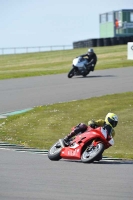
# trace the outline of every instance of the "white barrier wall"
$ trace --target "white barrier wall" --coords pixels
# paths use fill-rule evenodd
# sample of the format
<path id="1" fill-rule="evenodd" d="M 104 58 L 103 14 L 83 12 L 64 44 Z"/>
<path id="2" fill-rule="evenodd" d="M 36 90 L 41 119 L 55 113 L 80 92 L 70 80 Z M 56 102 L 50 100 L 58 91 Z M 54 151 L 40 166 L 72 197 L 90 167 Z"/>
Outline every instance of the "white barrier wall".
<path id="1" fill-rule="evenodd" d="M 127 49 L 127 59 L 132 60 L 133 60 L 133 42 L 128 42 Z"/>

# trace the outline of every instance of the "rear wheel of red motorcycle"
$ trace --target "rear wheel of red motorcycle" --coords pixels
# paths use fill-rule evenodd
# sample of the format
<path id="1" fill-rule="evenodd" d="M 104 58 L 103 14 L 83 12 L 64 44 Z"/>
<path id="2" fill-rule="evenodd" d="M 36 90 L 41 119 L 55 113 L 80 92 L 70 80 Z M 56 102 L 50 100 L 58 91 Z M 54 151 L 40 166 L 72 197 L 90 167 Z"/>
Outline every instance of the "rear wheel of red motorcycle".
<path id="1" fill-rule="evenodd" d="M 103 143 L 99 143 L 95 146 L 91 145 L 87 145 L 85 149 L 84 149 L 81 157 L 81 161 L 84 163 L 91 163 L 96 160 L 97 160 L 97 159 L 101 154 L 102 156 L 102 154 L 104 150 L 104 145 Z"/>
<path id="2" fill-rule="evenodd" d="M 60 153 L 62 148 L 59 142 L 56 142 L 50 149 L 48 152 L 48 158 L 53 161 L 57 161 L 61 159 Z"/>

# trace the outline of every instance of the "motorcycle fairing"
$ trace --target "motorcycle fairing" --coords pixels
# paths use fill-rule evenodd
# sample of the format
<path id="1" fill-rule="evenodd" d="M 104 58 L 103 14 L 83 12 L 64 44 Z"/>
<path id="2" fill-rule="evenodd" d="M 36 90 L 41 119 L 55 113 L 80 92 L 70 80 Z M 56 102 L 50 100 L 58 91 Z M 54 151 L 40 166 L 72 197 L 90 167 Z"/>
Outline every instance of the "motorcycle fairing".
<path id="1" fill-rule="evenodd" d="M 73 66 L 80 68 L 83 68 L 85 65 L 86 64 L 88 63 L 87 59 L 80 57 L 76 58 L 73 60 Z"/>
<path id="2" fill-rule="evenodd" d="M 81 134 L 76 136 L 74 140 L 72 142 L 70 146 L 62 148 L 61 152 L 60 154 L 62 158 L 69 159 L 78 159 L 78 161 L 81 157 L 82 150 L 83 146 L 89 142 L 89 141 L 93 141 L 94 139 L 95 143 L 95 145 L 98 143 L 103 141 L 103 142 L 105 146 L 105 148 L 108 148 L 109 146 L 108 142 L 102 134 L 101 131 L 100 127 L 95 129 L 91 129 L 90 126 L 87 131 Z"/>

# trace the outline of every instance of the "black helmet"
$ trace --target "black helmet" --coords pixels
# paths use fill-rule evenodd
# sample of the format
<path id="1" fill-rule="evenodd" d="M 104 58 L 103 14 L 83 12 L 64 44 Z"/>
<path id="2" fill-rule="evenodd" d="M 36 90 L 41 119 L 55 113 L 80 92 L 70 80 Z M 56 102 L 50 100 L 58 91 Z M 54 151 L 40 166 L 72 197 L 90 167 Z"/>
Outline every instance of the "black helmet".
<path id="1" fill-rule="evenodd" d="M 94 53 L 94 51 L 91 47 L 89 50 L 88 48 L 88 53 Z"/>

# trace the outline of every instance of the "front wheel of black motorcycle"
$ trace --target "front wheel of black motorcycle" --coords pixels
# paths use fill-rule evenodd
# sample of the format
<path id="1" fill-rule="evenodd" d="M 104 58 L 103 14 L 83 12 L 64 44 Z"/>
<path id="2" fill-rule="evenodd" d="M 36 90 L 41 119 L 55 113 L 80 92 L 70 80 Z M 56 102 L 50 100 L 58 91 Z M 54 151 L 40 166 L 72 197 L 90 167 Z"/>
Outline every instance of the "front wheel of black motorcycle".
<path id="1" fill-rule="evenodd" d="M 99 143 L 95 146 L 91 145 L 93 144 L 86 146 L 86 147 L 82 154 L 81 159 L 82 162 L 85 163 L 91 163 L 96 160 L 97 160 L 97 159 L 101 154 L 102 156 L 102 154 L 104 150 L 104 145 L 103 143 Z"/>
<path id="2" fill-rule="evenodd" d="M 74 68 L 72 68 L 68 74 L 68 78 L 72 78 L 74 75 Z"/>
<path id="3" fill-rule="evenodd" d="M 60 153 L 62 148 L 59 142 L 60 141 L 57 142 L 52 146 L 48 152 L 48 158 L 53 161 L 57 161 L 61 159 Z"/>

